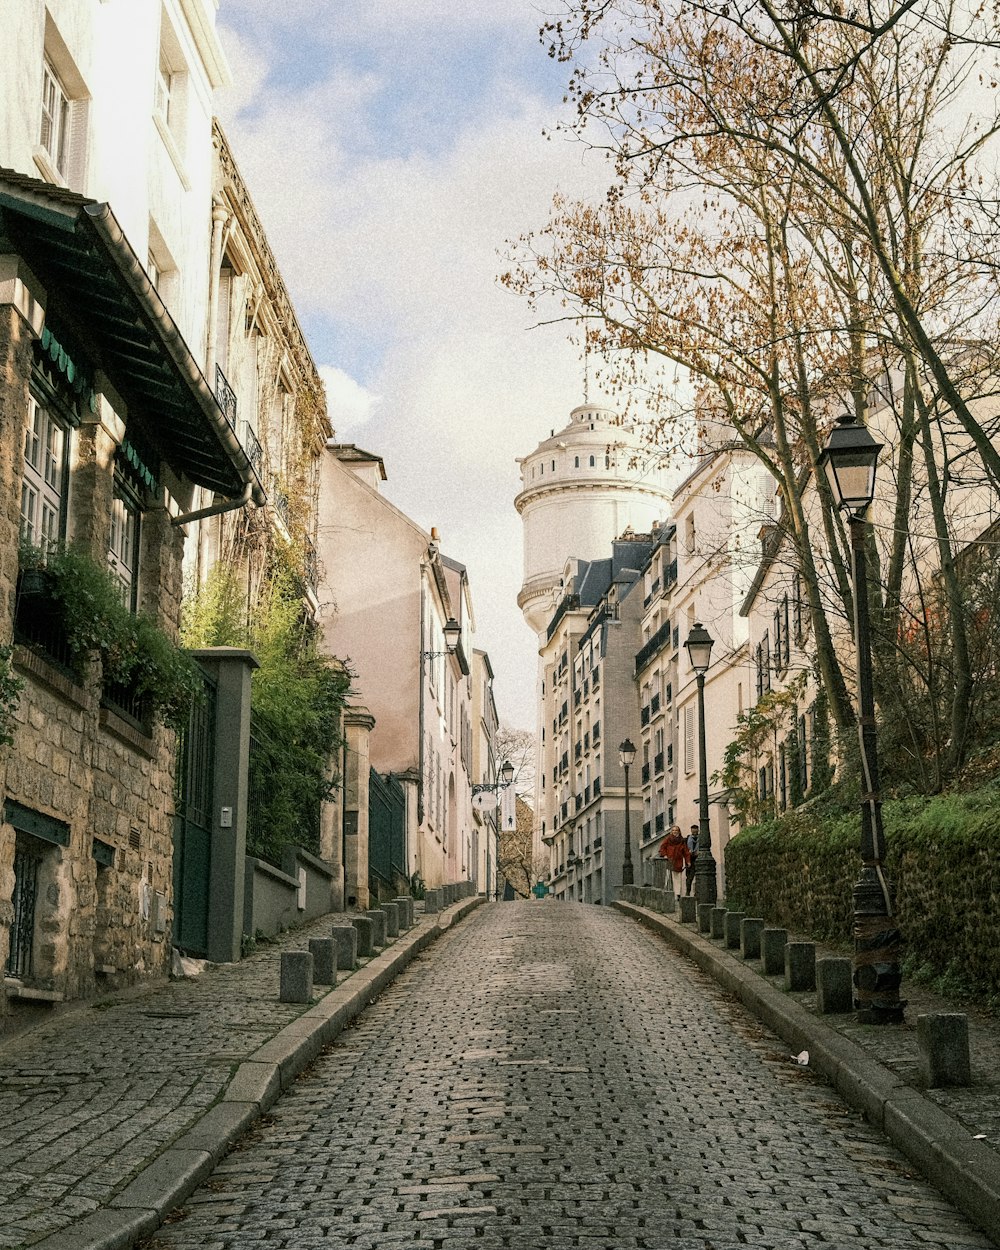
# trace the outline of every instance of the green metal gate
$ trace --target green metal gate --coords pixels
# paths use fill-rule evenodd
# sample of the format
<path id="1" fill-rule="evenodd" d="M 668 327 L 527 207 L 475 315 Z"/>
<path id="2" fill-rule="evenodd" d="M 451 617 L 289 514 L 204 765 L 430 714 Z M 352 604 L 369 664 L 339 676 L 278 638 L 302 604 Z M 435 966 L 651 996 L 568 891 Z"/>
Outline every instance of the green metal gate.
<path id="1" fill-rule="evenodd" d="M 204 698 L 195 704 L 187 725 L 179 737 L 175 806 L 173 879 L 174 889 L 174 915 L 173 944 L 187 953 L 198 956 L 207 956 L 211 858 L 211 836 L 214 795 L 215 726 L 217 693 L 215 682 L 203 673 Z"/>
<path id="2" fill-rule="evenodd" d="M 370 769 L 369 786 L 369 892 L 377 898 L 391 897 L 403 891 L 408 892 L 408 879 L 405 856 L 405 792 L 400 782 L 390 774 L 385 777 Z"/>

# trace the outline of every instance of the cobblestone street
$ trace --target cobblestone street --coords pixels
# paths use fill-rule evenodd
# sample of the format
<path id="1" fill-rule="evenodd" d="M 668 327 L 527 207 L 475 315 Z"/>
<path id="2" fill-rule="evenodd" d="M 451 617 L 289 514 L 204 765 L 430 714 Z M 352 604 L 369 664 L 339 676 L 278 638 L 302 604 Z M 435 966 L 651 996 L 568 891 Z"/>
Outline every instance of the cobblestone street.
<path id="1" fill-rule="evenodd" d="M 737 1247 L 981 1247 L 992 1244 L 919 1178 L 905 1159 L 703 975 L 655 935 L 615 911 L 573 904 L 514 904 L 484 907 L 437 942 L 301 1078 L 166 1226 L 143 1243 L 147 1250 L 220 1250 L 231 1247 L 486 1247 L 722 1250 Z"/>

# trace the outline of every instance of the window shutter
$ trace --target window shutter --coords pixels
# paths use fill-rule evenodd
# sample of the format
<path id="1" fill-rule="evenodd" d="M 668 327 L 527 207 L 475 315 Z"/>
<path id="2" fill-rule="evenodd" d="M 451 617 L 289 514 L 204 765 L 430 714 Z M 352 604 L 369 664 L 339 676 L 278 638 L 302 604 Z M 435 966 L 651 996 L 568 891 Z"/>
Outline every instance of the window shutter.
<path id="1" fill-rule="evenodd" d="M 69 159 L 66 174 L 67 184 L 71 190 L 81 193 L 86 193 L 90 98 L 80 98 L 70 102 L 68 128 Z"/>
<path id="2" fill-rule="evenodd" d="M 684 709 L 684 732 L 683 736 L 684 746 L 684 764 L 685 772 L 689 774 L 694 771 L 694 708 L 692 704 L 687 704 Z"/>

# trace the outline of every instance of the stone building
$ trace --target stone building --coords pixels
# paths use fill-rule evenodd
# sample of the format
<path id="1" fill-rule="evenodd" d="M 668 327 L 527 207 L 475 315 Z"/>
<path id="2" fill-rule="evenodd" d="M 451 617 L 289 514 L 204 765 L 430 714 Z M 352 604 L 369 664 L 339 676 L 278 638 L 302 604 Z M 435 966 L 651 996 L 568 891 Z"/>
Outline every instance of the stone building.
<path id="1" fill-rule="evenodd" d="M 619 745 L 626 737 L 638 742 L 639 717 L 634 678 L 634 659 L 638 646 L 642 611 L 640 570 L 650 558 L 652 535 L 627 532 L 613 543 L 610 559 L 569 562 L 563 578 L 566 593 L 549 624 L 541 654 L 541 724 L 536 812 L 539 834 L 549 853 L 549 878 L 554 897 L 608 905 L 614 900 L 626 856 L 624 772 L 619 760 Z M 630 858 L 637 859 L 635 807 L 630 807 Z"/>
<path id="2" fill-rule="evenodd" d="M 94 572 L 112 569 L 125 612 L 140 613 L 159 628 L 165 647 L 178 633 L 185 517 L 196 485 L 236 499 L 253 479 L 250 464 L 175 325 L 108 206 L 10 171 L 0 174 L 0 456 L 5 504 L 0 536 L 0 643 L 13 642 L 12 665 L 23 686 L 2 763 L 3 824 L 0 830 L 0 946 L 7 1001 L 71 998 L 167 969 L 169 956 L 175 735 L 144 693 L 135 671 L 127 681 L 117 677 L 119 659 L 109 639 L 91 636 Z M 79 561 L 59 581 L 51 553 L 68 544 Z M 19 541 L 37 554 L 41 568 L 19 567 Z M 71 614 L 72 592 L 88 609 Z"/>
<path id="3" fill-rule="evenodd" d="M 463 565 L 443 554 L 436 531 L 427 532 L 380 493 L 385 471 L 381 457 L 350 444 L 329 443 L 321 468 L 319 554 L 331 598 L 321 604 L 320 620 L 327 652 L 341 656 L 354 674 L 357 696 L 373 719 L 368 751 L 372 769 L 398 779 L 406 793 L 407 874 L 418 876 L 428 887 L 471 878 L 474 869 L 472 640 L 475 627 L 468 576 Z"/>

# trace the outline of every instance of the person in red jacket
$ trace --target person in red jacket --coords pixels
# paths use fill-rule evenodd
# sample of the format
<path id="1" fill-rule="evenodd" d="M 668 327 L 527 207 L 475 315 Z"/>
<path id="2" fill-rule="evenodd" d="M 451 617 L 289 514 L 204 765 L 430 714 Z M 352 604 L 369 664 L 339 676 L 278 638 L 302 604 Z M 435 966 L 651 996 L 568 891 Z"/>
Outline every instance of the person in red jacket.
<path id="1" fill-rule="evenodd" d="M 668 831 L 667 835 L 660 845 L 658 853 L 660 857 L 665 858 L 670 866 L 673 891 L 678 900 L 681 896 L 681 889 L 686 870 L 691 861 L 691 855 L 684 837 L 679 826 L 673 824 Z"/>

